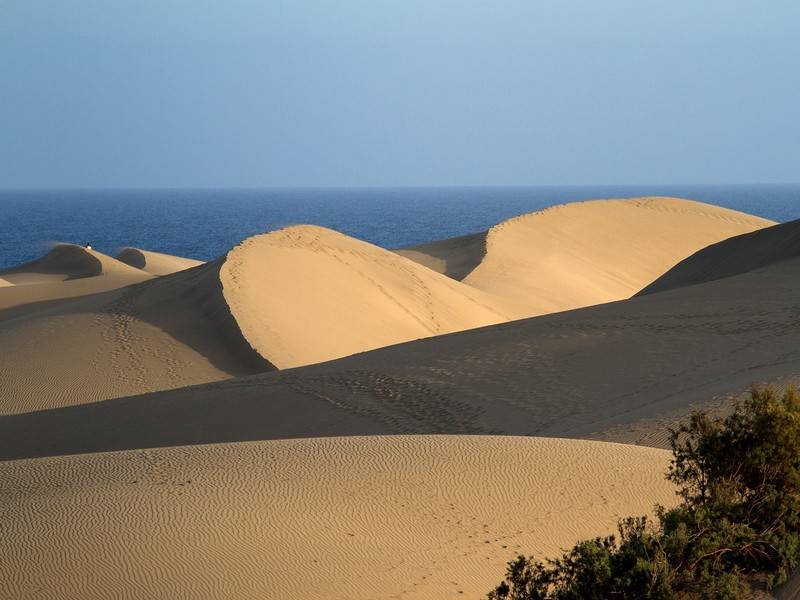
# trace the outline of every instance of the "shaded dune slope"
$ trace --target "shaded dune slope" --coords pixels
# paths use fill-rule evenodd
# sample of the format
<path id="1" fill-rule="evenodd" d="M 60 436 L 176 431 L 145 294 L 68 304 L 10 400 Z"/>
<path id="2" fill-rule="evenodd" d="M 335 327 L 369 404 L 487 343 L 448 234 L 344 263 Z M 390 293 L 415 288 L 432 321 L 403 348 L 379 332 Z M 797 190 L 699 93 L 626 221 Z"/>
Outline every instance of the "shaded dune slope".
<path id="1" fill-rule="evenodd" d="M 638 293 L 638 295 L 645 295 L 740 274 L 768 265 L 800 256 L 800 220 L 796 220 L 727 239 L 702 249 L 679 263 Z"/>
<path id="2" fill-rule="evenodd" d="M 473 234 L 422 244 L 407 247 L 395 250 L 396 253 L 415 261 L 435 271 L 457 280 L 463 280 L 473 269 L 479 265 L 486 252 L 486 232 Z"/>
<path id="3" fill-rule="evenodd" d="M 162 276 L 204 264 L 202 261 L 135 248 L 128 247 L 121 250 L 116 257 L 119 261 L 157 276 Z"/>
<path id="4" fill-rule="evenodd" d="M 290 600 L 479 598 L 498 581 L 508 560 L 521 551 L 547 557 L 583 538 L 612 532 L 620 515 L 651 513 L 656 502 L 671 505 L 677 498 L 663 476 L 670 456 L 661 450 L 574 440 L 484 437 L 410 436 L 406 437 L 333 438 L 171 448 L 8 462 L 0 464 L 0 478 L 3 482 L 3 534 L 0 538 L 0 596 L 7 598 L 99 599 L 104 598 L 221 598 Z"/>
<path id="5" fill-rule="evenodd" d="M 401 344 L 322 364 L 147 395 L 0 419 L 0 456 L 7 458 L 212 442 L 318 436 L 408 433 L 499 434 L 581 437 L 666 446 L 665 429 L 698 405 L 727 407 L 727 395 L 745 390 L 752 383 L 800 375 L 800 259 L 793 259 L 730 278 L 632 299 Z"/>
<path id="6" fill-rule="evenodd" d="M 221 260 L 197 268 L 112 291 L 43 305 L 39 310 L 0 321 L 0 346 L 15 350 L 0 357 L 0 386 L 4 392 L 0 404 L 0 413 L 16 413 L 178 387 L 261 371 L 272 367 L 253 351 L 242 337 L 223 297 L 219 275 Z"/>

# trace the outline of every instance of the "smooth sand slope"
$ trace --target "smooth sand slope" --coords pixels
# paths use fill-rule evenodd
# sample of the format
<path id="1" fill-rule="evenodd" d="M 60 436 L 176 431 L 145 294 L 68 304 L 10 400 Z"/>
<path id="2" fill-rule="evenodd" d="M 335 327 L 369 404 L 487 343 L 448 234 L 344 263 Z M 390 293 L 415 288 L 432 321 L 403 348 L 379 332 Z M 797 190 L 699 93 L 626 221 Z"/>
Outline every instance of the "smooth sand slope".
<path id="1" fill-rule="evenodd" d="M 743 392 L 751 383 L 800 375 L 800 325 L 796 300 L 800 295 L 800 258 L 781 262 L 741 275 L 643 297 L 397 345 L 319 365 L 207 384 L 202 386 L 0 419 L 0 457 L 9 458 L 210 442 L 318 436 L 408 433 L 503 434 L 593 438 L 666 446 L 665 429 L 697 406 L 725 407 L 727 394 Z"/>
<path id="2" fill-rule="evenodd" d="M 166 275 L 204 264 L 198 260 L 171 255 L 129 247 L 121 250 L 116 257 L 119 261 L 157 276 Z"/>
<path id="3" fill-rule="evenodd" d="M 675 504 L 674 490 L 664 479 L 669 453 L 659 450 L 586 441 L 528 438 L 413 436 L 409 437 L 333 438 L 187 447 L 41 459 L 1 463 L 0 598 L 94 599 L 98 598 L 235 598 L 239 600 L 432 599 L 481 597 L 502 578 L 505 562 L 519 552 L 551 555 L 583 538 L 612 532 L 621 516 L 651 513 L 655 503 Z"/>
<path id="4" fill-rule="evenodd" d="M 66 298 L 92 294 L 119 288 L 149 279 L 150 275 L 96 251 L 72 244 L 57 244 L 41 258 L 0 272 L 0 277 L 6 284 L 0 286 L 0 320 L 39 308 L 41 303 Z"/>
<path id="5" fill-rule="evenodd" d="M 153 279 L 118 290 L 45 304 L 38 310 L 0 320 L 0 347 L 14 350 L 0 354 L 0 414 L 25 412 L 177 387 L 261 371 L 272 367 L 252 351 L 242 336 L 223 299 L 219 277 L 220 261 L 166 277 Z M 122 265 L 134 272 L 144 272 Z"/>
<path id="6" fill-rule="evenodd" d="M 699 251 L 679 263 L 641 291 L 638 295 L 644 295 L 740 274 L 768 265 L 800 256 L 800 220 L 777 225 L 724 240 Z"/>
<path id="7" fill-rule="evenodd" d="M 460 279 L 470 286 L 513 301 L 518 311 L 530 316 L 572 309 L 630 297 L 689 255 L 715 242 L 772 225 L 772 221 L 703 203 L 675 198 L 648 197 L 644 198 L 600 200 L 564 204 L 511 219 L 494 226 L 485 234 L 452 239 L 404 249 L 399 252 L 430 267 Z"/>
<path id="8" fill-rule="evenodd" d="M 303 225 L 290 227 L 248 239 L 229 252 L 220 273 L 226 300 L 244 336 L 261 356 L 279 368 L 289 368 L 328 360 L 400 342 L 497 323 L 519 315 L 505 311 L 496 299 L 386 250 L 322 227 Z"/>

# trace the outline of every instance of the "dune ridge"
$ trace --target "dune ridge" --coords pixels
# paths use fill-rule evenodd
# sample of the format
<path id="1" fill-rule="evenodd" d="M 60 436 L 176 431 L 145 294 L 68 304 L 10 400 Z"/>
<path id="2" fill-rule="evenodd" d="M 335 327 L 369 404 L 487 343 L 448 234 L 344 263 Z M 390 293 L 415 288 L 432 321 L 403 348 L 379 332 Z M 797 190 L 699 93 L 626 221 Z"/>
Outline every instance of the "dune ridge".
<path id="1" fill-rule="evenodd" d="M 507 221 L 492 229 L 485 240 L 486 255 L 461 283 L 397 254 L 319 226 L 295 226 L 248 238 L 217 261 L 158 277 L 101 254 L 75 246 L 59 248 L 60 253 L 76 254 L 83 262 L 100 261 L 104 274 L 75 281 L 93 281 L 117 272 L 132 277 L 124 283 L 152 279 L 107 296 L 95 294 L 83 300 L 37 306 L 32 314 L 0 312 L 0 343 L 17 349 L 16 354 L 0 357 L 0 368 L 7 393 L 0 410 L 7 414 L 56 408 L 209 382 L 276 368 L 285 369 L 319 363 L 414 340 L 493 325 L 579 304 L 600 302 L 628 292 L 640 280 L 651 281 L 649 273 L 691 245 L 763 224 L 761 219 L 689 201 L 652 199 L 593 201 L 562 206 Z M 479 236 L 468 236 L 446 246 L 455 252 L 477 253 L 485 241 Z M 0 302 L 17 292 L 15 286 L 0 290 Z M 564 281 L 562 270 L 576 274 L 572 285 Z M 627 238 L 621 234 L 629 230 L 640 237 Z M 594 222 L 600 232 L 587 233 Z M 671 249 L 682 236 L 689 240 Z M 621 247 L 632 246 L 631 258 Z M 636 274 L 625 279 L 620 272 Z M 576 295 L 576 288 L 589 292 Z"/>
<path id="2" fill-rule="evenodd" d="M 157 276 L 163 276 L 203 264 L 203 261 L 150 251 L 132 247 L 125 247 L 117 254 L 116 259 L 131 266 L 142 270 Z"/>
<path id="3" fill-rule="evenodd" d="M 149 279 L 152 275 L 142 272 L 97 251 L 73 244 L 57 244 L 41 258 L 0 272 L 0 280 L 6 281 L 6 285 L 0 284 L 0 321 L 38 309 L 40 304 L 62 299 L 89 295 L 119 288 Z"/>
<path id="4" fill-rule="evenodd" d="M 510 219 L 491 228 L 486 235 L 486 255 L 463 281 L 470 286 L 513 300 L 530 316 L 545 314 L 629 298 L 682 259 L 710 244 L 729 237 L 773 225 L 772 221 L 700 202 L 666 197 L 596 200 L 559 205 Z"/>
<path id="5" fill-rule="evenodd" d="M 126 276 L 134 280 L 140 280 L 139 274 L 123 263 L 99 252 L 79 245 L 63 243 L 58 243 L 42 257 L 21 265 L 0 271 L 0 275 L 9 282 L 18 285 L 72 280 L 103 275 L 110 276 Z"/>
<path id="6" fill-rule="evenodd" d="M 800 221 L 791 221 L 730 238 L 704 248 L 677 264 L 637 294 L 644 295 L 701 283 L 745 273 L 772 264 L 800 256 Z"/>
<path id="7" fill-rule="evenodd" d="M 667 447 L 666 430 L 699 407 L 723 411 L 754 382 L 775 382 L 800 375 L 800 331 L 797 327 L 795 299 L 800 292 L 800 257 L 732 277 L 627 300 L 413 341 L 324 363 L 145 395 L 0 418 L 0 459 L 147 447 L 265 439 L 346 435 L 421 434 L 501 434 L 588 438 Z M 42 433 L 33 439 L 30 430 Z"/>
<path id="8" fill-rule="evenodd" d="M 295 367 L 328 360 L 401 342 L 504 321 L 519 315 L 505 310 L 500 301 L 488 294 L 472 289 L 389 251 L 322 227 L 303 225 L 294 226 L 249 238 L 229 252 L 220 272 L 225 298 L 244 336 L 258 353 L 279 368 Z"/>
<path id="9" fill-rule="evenodd" d="M 655 503 L 675 503 L 674 488 L 662 477 L 670 456 L 660 449 L 563 438 L 576 437 L 665 446 L 665 429 L 698 405 L 724 411 L 736 394 L 756 379 L 787 382 L 800 373 L 795 299 L 800 289 L 800 260 L 767 230 L 755 240 L 773 240 L 751 269 L 727 269 L 727 261 L 709 260 L 701 283 L 571 311 L 564 308 L 628 297 L 703 244 L 767 226 L 770 222 L 698 203 L 660 198 L 588 202 L 518 217 L 481 233 L 391 252 L 318 226 L 295 226 L 249 238 L 216 261 L 195 266 L 133 249 L 123 257 L 141 267 L 70 248 L 61 267 L 42 263 L 0 290 L 74 285 L 125 274 L 126 286 L 76 298 L 54 298 L 0 310 L 0 347 L 15 350 L 0 357 L 0 508 L 5 530 L 0 542 L 0 596 L 59 598 L 406 598 L 481 597 L 501 578 L 506 561 L 521 552 L 550 556 L 579 539 L 610 533 L 622 516 L 651 513 Z M 719 256 L 749 251 L 734 239 Z M 507 322 L 544 311 L 552 314 Z"/>
<path id="10" fill-rule="evenodd" d="M 486 235 L 475 234 L 391 252 L 324 228 L 308 225 L 296 226 L 250 238 L 229 252 L 221 271 L 224 293 L 246 340 L 267 360 L 279 368 L 303 366 L 406 341 L 630 297 L 678 261 L 711 242 L 771 225 L 771 221 L 698 202 L 660 197 L 617 200 L 602 200 L 562 205 L 508 220 L 490 229 Z M 452 281 L 463 277 L 464 286 Z"/>
<path id="11" fill-rule="evenodd" d="M 49 280 L 62 281 L 100 275 L 103 271 L 103 261 L 92 250 L 73 244 L 57 244 L 43 256 L 30 262 L 0 271 L 3 276 L 10 282 L 17 284 L 38 283 Z"/>
<path id="12" fill-rule="evenodd" d="M 348 437 L 200 446 L 61 457 L 0 463 L 4 533 L 0 540 L 0 596 L 87 600 L 94 598 L 217 598 L 297 600 L 404 598 L 411 600 L 482 596 L 502 576 L 505 562 L 521 551 L 549 557 L 577 539 L 612 532 L 620 515 L 651 513 L 656 502 L 671 506 L 678 499 L 663 475 L 670 455 L 664 451 L 588 441 L 506 437 L 410 436 L 402 437 Z"/>
<path id="13" fill-rule="evenodd" d="M 0 380 L 4 394 L 0 400 L 0 415 L 72 405 L 123 396 L 173 388 L 268 370 L 273 367 L 253 351 L 244 339 L 223 298 L 219 276 L 220 260 L 196 268 L 157 278 L 145 273 L 146 281 L 115 290 L 47 304 L 39 310 L 0 320 L 0 346 L 14 349 L 13 353 L 0 357 Z"/>

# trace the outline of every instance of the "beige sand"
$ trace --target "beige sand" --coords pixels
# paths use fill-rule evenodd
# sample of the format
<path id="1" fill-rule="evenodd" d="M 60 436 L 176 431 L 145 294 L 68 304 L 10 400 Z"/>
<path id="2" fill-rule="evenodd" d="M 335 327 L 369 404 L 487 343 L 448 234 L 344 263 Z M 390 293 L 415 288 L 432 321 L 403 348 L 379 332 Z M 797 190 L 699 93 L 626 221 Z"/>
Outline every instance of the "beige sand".
<path id="1" fill-rule="evenodd" d="M 800 257 L 730 278 L 609 304 L 545 316 L 393 346 L 323 364 L 137 397 L 0 419 L 0 457 L 11 458 L 64 453 L 239 440 L 317 436 L 406 433 L 505 434 L 595 438 L 665 446 L 665 428 L 701 405 L 724 403 L 727 395 L 740 393 L 752 383 L 800 374 L 800 332 L 795 299 L 800 295 Z"/>
<path id="2" fill-rule="evenodd" d="M 729 277 L 624 301 L 445 335 L 438 334 L 639 290 L 630 287 L 694 251 L 691 246 L 762 227 L 767 222 L 694 203 L 661 199 L 586 203 L 512 220 L 489 232 L 395 254 L 322 228 L 299 226 L 249 239 L 218 261 L 158 277 L 95 253 L 63 252 L 75 259 L 17 272 L 0 294 L 23 288 L 44 290 L 37 301 L 0 310 L 0 348 L 14 349 L 0 357 L 0 458 L 8 459 L 120 449 L 124 452 L 24 459 L 0 463 L 0 598 L 479 598 L 501 578 L 505 562 L 518 552 L 550 555 L 580 539 L 611 532 L 618 517 L 648 513 L 656 502 L 671 503 L 676 497 L 663 477 L 669 454 L 656 449 L 553 438 L 447 436 L 349 437 L 243 442 L 276 438 L 402 433 L 516 434 L 613 439 L 663 446 L 664 427 L 710 399 L 718 405 L 756 379 L 774 380 L 800 374 L 800 341 L 794 300 L 800 292 L 800 259 L 779 251 Z M 115 278 L 137 284 L 76 299 L 48 289 Z M 347 354 L 354 356 L 286 371 L 253 373 Z M 362 350 L 405 340 L 409 342 L 357 354 Z M 561 268 L 578 275 L 574 282 L 563 279 Z M 186 446 L 212 441 L 237 443 Z"/>
<path id="3" fill-rule="evenodd" d="M 113 277 L 128 277 L 133 281 L 140 281 L 145 278 L 135 270 L 121 262 L 94 250 L 72 244 L 56 244 L 49 252 L 42 257 L 28 263 L 0 271 L 0 275 L 8 282 L 16 285 L 45 283 L 57 281 L 64 281 L 103 275 Z"/>
<path id="4" fill-rule="evenodd" d="M 328 360 L 396 343 L 505 321 L 514 315 L 504 311 L 491 296 L 468 287 L 396 254 L 325 228 L 305 225 L 292 227 L 250 238 L 229 252 L 220 273 L 225 297 L 244 336 L 263 357 L 279 368 L 289 368 Z"/>
<path id="5" fill-rule="evenodd" d="M 677 263 L 701 248 L 729 237 L 772 225 L 771 221 L 702 203 L 670 198 L 639 198 L 627 200 L 605 200 L 566 204 L 506 221 L 492 228 L 486 238 L 486 255 L 481 262 L 464 280 L 468 285 L 516 300 L 528 315 L 544 314 L 629 298 Z"/>
<path id="6" fill-rule="evenodd" d="M 772 224 L 763 219 L 697 202 L 665 198 L 584 202 L 560 206 L 507 221 L 491 229 L 485 240 L 478 234 L 398 252 L 420 261 L 427 270 L 384 250 L 324 228 L 299 226 L 251 238 L 230 252 L 221 273 L 225 295 L 245 337 L 258 352 L 278 368 L 302 366 L 410 340 L 477 327 L 498 322 L 630 297 L 680 260 L 712 242 Z M 431 269 L 457 278 L 468 273 L 462 286 L 431 273 Z M 477 267 L 472 269 L 485 244 L 487 250 Z"/>
<path id="7" fill-rule="evenodd" d="M 206 382 L 278 367 L 293 367 L 408 340 L 505 321 L 509 316 L 490 306 L 492 298 L 393 253 L 324 228 L 299 226 L 247 239 L 221 260 L 109 293 L 53 304 L 4 319 L 0 314 L 0 344 L 16 351 L 0 357 L 0 374 L 6 394 L 0 401 L 0 411 L 5 414 L 65 406 Z M 145 273 L 113 259 L 107 259 L 135 274 Z"/>
<path id="8" fill-rule="evenodd" d="M 120 251 L 116 258 L 120 261 L 136 268 L 140 269 L 157 276 L 162 276 L 204 264 L 198 260 L 171 255 L 129 247 Z"/>
<path id="9" fill-rule="evenodd" d="M 692 202 L 667 199 L 599 201 L 559 207 L 503 223 L 488 234 L 488 253 L 462 284 L 402 256 L 324 228 L 297 226 L 250 238 L 209 267 L 200 266 L 106 296 L 58 304 L 56 299 L 126 286 L 153 275 L 79 246 L 61 245 L 40 260 L 3 273 L 3 277 L 16 285 L 0 289 L 0 344 L 17 350 L 0 358 L 4 395 L 0 411 L 7 413 L 64 406 L 212 381 L 265 369 L 303 366 L 412 340 L 494 324 L 548 310 L 625 295 L 652 272 L 668 268 L 666 261 L 698 244 L 762 224 L 762 220 Z M 482 237 L 469 236 L 438 245 L 448 273 L 466 272 L 484 244 Z M 139 252 L 155 273 L 189 265 L 180 259 Z M 549 267 L 563 269 L 577 276 L 575 286 L 559 280 L 560 274 Z M 589 235 L 593 222 L 602 234 Z M 626 279 L 619 272 L 635 274 Z"/>
<path id="10" fill-rule="evenodd" d="M 0 276 L 9 286 L 0 286 L 0 321 L 42 307 L 41 303 L 98 293 L 119 288 L 149 279 L 151 275 L 96 251 L 72 244 L 57 244 L 40 259 L 0 272 Z"/>
<path id="11" fill-rule="evenodd" d="M 748 272 L 761 267 L 800 256 L 800 220 L 777 225 L 724 240 L 701 250 L 679 263 L 641 291 L 638 295 L 644 295 L 728 277 Z"/>
<path id="12" fill-rule="evenodd" d="M 24 313 L 0 320 L 0 346 L 15 351 L 0 355 L 0 414 L 30 411 L 178 387 L 262 371 L 272 367 L 253 352 L 242 337 L 222 298 L 218 262 L 109 292 L 47 303 L 36 310 L 24 305 Z M 153 277 L 125 265 L 126 269 Z"/>
<path id="13" fill-rule="evenodd" d="M 501 579 L 506 561 L 520 551 L 548 556 L 582 538 L 612 532 L 620 516 L 651 513 L 655 503 L 672 504 L 676 499 L 672 486 L 663 479 L 669 453 L 651 449 L 584 441 L 528 438 L 414 436 L 410 437 L 336 438 L 203 446 L 66 457 L 1 463 L 3 534 L 0 538 L 0 597 L 69 599 L 116 598 L 225 598 L 269 600 L 408 599 L 479 598 Z"/>

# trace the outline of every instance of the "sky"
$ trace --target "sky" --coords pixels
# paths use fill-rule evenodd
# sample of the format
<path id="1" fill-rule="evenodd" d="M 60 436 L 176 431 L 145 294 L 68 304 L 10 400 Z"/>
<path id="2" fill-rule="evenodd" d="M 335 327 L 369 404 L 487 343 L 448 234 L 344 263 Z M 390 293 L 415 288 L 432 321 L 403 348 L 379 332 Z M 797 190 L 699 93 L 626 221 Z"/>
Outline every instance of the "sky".
<path id="1" fill-rule="evenodd" d="M 723 183 L 800 182 L 800 1 L 693 1 L 453 0 L 222 0 L 0 0 L 0 188 L 105 188 L 319 186 L 398 186 Z"/>

